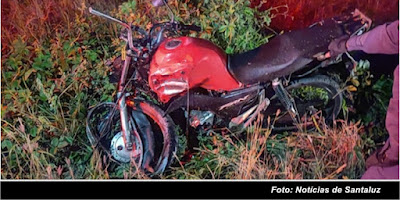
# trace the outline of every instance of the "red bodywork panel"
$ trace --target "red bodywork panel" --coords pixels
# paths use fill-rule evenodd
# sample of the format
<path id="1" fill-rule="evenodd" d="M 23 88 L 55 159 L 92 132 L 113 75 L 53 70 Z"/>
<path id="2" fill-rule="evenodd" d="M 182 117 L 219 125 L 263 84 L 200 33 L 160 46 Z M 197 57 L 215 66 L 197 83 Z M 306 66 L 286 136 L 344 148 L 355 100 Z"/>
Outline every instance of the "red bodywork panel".
<path id="1" fill-rule="evenodd" d="M 212 43 L 203 39 L 187 37 L 170 38 L 161 43 L 153 57 L 150 65 L 149 84 L 151 88 L 158 96 L 163 103 L 167 102 L 174 96 L 181 94 L 189 89 L 200 87 L 206 89 L 218 91 L 230 91 L 241 87 L 241 84 L 232 77 L 227 68 L 227 55 L 218 47 Z"/>

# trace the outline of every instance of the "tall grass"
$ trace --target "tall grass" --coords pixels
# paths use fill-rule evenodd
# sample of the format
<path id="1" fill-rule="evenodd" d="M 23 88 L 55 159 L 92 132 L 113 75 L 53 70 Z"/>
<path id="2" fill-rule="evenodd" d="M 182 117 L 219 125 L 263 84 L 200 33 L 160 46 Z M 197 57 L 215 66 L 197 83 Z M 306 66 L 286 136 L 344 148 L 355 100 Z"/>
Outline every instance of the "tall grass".
<path id="1" fill-rule="evenodd" d="M 90 159 L 92 152 L 85 137 L 84 120 L 89 107 L 100 101 L 111 100 L 114 87 L 108 82 L 107 73 L 108 69 L 104 65 L 103 59 L 109 58 L 112 51 L 111 38 L 115 38 L 116 26 L 109 26 L 104 23 L 100 23 L 94 18 L 89 18 L 86 9 L 91 1 L 75 1 L 26 0 L 22 1 L 2 1 L 2 108 L 1 112 L 2 120 L 2 178 L 74 178 L 81 177 L 87 172 L 85 163 Z"/>
<path id="2" fill-rule="evenodd" d="M 92 149 L 86 137 L 84 123 L 88 109 L 100 101 L 111 101 L 115 92 L 115 85 L 108 83 L 108 69 L 103 62 L 117 54 L 120 46 L 117 37 L 118 27 L 96 17 L 90 17 L 87 12 L 87 7 L 91 5 L 100 10 L 107 10 L 128 21 L 133 21 L 145 27 L 159 20 L 166 19 L 166 10 L 161 8 L 151 10 L 148 1 L 128 1 L 119 6 L 120 1 L 79 0 L 74 1 L 60 0 L 22 0 L 20 1 L 2 1 L 2 20 L 1 127 L 1 177 L 7 179 L 98 179 L 121 178 L 150 178 L 140 172 L 134 171 L 127 165 L 116 166 L 105 157 Z M 316 116 L 315 124 L 318 131 L 293 133 L 271 134 L 270 127 L 261 127 L 261 115 L 257 124 L 244 135 L 225 129 L 199 133 L 201 144 L 199 151 L 190 162 L 185 164 L 177 162 L 162 178 L 187 179 L 218 178 L 241 179 L 260 179 L 281 178 L 290 179 L 313 178 L 358 178 L 363 168 L 363 157 L 359 149 L 364 144 L 359 136 L 360 124 L 343 121 L 338 121 L 334 128 L 329 128 Z M 188 1 L 170 1 L 179 19 L 187 23 L 194 23 L 203 27 L 203 32 L 195 36 L 211 39 L 229 52 L 242 51 L 253 48 L 268 40 L 261 29 L 270 23 L 268 12 L 261 13 L 253 10 L 240 10 L 234 3 L 243 8 L 249 4 L 245 1 L 216 0 L 206 5 L 201 2 L 196 5 Z M 230 12 L 242 16 L 244 20 L 238 24 Z M 223 3 L 227 10 L 218 9 L 218 2 Z M 251 29 L 243 25 L 254 24 Z M 239 37 L 243 32 L 248 37 Z M 260 22 L 252 18 L 261 17 Z M 209 19 L 208 15 L 219 16 Z M 178 161 L 181 156 L 176 155 Z"/>
<path id="3" fill-rule="evenodd" d="M 361 147 L 363 144 L 360 134 L 360 129 L 363 127 L 358 123 L 353 123 L 340 120 L 336 122 L 333 128 L 325 124 L 323 120 L 317 116 L 313 116 L 316 128 L 315 131 L 310 131 L 294 132 L 290 134 L 271 134 L 271 129 L 267 127 L 262 128 L 261 123 L 262 115 L 252 128 L 248 130 L 247 137 L 243 139 L 239 139 L 223 133 L 218 133 L 212 132 L 208 133 L 208 142 L 205 141 L 198 154 L 194 155 L 194 159 L 185 165 L 174 167 L 169 178 L 188 179 L 307 179 L 318 179 L 359 178 L 363 172 L 364 168 L 364 158 L 361 151 Z"/>

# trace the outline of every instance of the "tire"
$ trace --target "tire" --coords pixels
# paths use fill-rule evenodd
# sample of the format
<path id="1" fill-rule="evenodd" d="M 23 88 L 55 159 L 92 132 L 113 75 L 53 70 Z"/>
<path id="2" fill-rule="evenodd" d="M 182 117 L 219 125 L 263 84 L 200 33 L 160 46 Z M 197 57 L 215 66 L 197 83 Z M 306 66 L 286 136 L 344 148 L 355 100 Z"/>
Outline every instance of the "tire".
<path id="1" fill-rule="evenodd" d="M 161 174 L 169 165 L 173 158 L 177 148 L 177 138 L 175 132 L 175 125 L 169 115 L 164 116 L 165 112 L 153 104 L 142 100 L 135 99 L 127 100 L 128 110 L 130 114 L 130 121 L 131 125 L 136 127 L 139 134 L 142 147 L 142 157 L 140 165 L 140 168 L 150 175 Z M 111 139 L 120 132 L 121 128 L 119 124 L 120 119 L 118 110 L 115 111 L 116 104 L 112 103 L 104 103 L 97 106 L 90 111 L 87 118 L 87 125 L 86 130 L 88 138 L 92 145 L 97 148 L 102 147 L 102 150 L 107 152 L 110 154 Z M 106 116 L 95 116 L 99 113 L 106 113 Z M 102 137 L 100 131 L 102 129 L 104 134 Z M 111 115 L 114 109 L 115 114 Z M 112 123 L 106 123 L 107 121 Z"/>
<path id="2" fill-rule="evenodd" d="M 154 147 L 152 147 L 154 151 L 154 158 L 152 163 L 154 170 L 153 174 L 160 174 L 164 172 L 168 167 L 171 163 L 177 150 L 178 139 L 176 133 L 176 127 L 173 121 L 170 116 L 165 114 L 163 110 L 154 104 L 147 101 L 137 99 L 132 100 L 128 100 L 127 105 L 133 110 L 138 111 L 146 115 L 154 128 L 154 124 L 159 127 L 160 132 L 156 133 L 152 135 L 147 135 L 146 137 L 154 139 Z"/>
<path id="3" fill-rule="evenodd" d="M 311 86 L 315 88 L 319 88 L 324 90 L 328 96 L 328 101 L 327 105 L 322 109 L 321 107 L 323 117 L 325 118 L 326 123 L 331 124 L 333 121 L 339 114 L 341 109 L 343 98 L 338 83 L 331 79 L 327 76 L 323 75 L 317 75 L 312 77 L 295 80 L 289 83 L 289 85 L 285 88 L 293 97 L 294 90 L 306 86 Z M 288 117 L 286 115 L 286 120 L 277 121 L 277 125 L 273 127 L 275 131 L 284 131 L 297 130 L 297 127 L 291 124 L 293 122 L 290 117 L 290 121 L 287 120 Z M 308 112 L 307 108 L 311 105 L 312 106 L 312 102 L 305 102 L 304 100 L 300 100 L 300 98 L 294 98 L 298 111 L 300 116 L 302 116 Z"/>

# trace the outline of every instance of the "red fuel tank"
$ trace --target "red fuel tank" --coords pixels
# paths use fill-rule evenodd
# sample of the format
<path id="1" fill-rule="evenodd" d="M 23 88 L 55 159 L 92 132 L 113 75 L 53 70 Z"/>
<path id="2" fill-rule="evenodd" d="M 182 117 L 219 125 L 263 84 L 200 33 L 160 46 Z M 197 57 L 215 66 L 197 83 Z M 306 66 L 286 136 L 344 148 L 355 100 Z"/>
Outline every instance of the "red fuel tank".
<path id="1" fill-rule="evenodd" d="M 240 88 L 241 84 L 232 77 L 227 68 L 227 55 L 218 47 L 209 41 L 203 39 L 187 37 L 170 38 L 161 43 L 153 57 L 150 65 L 149 82 L 151 89 L 156 92 L 162 102 L 168 102 L 172 97 L 180 94 L 190 89 L 200 87 L 206 89 L 218 91 L 229 91 L 235 89 Z"/>

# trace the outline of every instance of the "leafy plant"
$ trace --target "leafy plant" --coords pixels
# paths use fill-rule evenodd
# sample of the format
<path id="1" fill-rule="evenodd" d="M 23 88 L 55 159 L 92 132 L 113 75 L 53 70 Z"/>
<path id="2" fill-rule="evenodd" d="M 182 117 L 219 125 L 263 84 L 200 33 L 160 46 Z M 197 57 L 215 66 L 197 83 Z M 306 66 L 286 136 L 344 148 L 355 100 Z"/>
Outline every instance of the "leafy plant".
<path id="1" fill-rule="evenodd" d="M 305 87 L 301 87 L 294 90 L 292 92 L 293 97 L 298 98 L 304 101 L 319 100 L 323 101 L 325 106 L 329 99 L 328 92 L 321 88 L 310 86 L 303 86 Z"/>
<path id="2" fill-rule="evenodd" d="M 42 7 L 25 7 L 15 2 L 7 2 L 4 7 L 10 7 L 17 10 L 6 10 L 5 17 L 12 17 L 14 12 L 31 13 L 35 20 L 26 22 L 25 18 L 13 17 L 14 28 L 24 23 L 28 25 L 14 29 L 19 34 L 8 35 L 10 28 L 2 32 L 2 42 L 5 46 L 2 56 L 2 157 L 2 178 L 78 178 L 89 172 L 80 166 L 88 161 L 92 153 L 85 135 L 84 123 L 88 108 L 100 101 L 111 100 L 115 87 L 107 81 L 107 69 L 100 58 L 104 57 L 113 36 L 113 30 L 87 17 L 83 11 L 87 8 L 85 2 L 81 4 L 71 1 L 60 1 L 54 4 L 48 1 L 27 0 L 23 3 L 50 5 Z M 37 14 L 41 12 L 47 14 L 51 13 L 53 21 L 46 17 Z M 10 42 L 3 43 L 3 38 L 8 38 Z M 103 39 L 97 43 L 95 37 Z M 40 27 L 36 31 L 33 27 Z"/>
<path id="3" fill-rule="evenodd" d="M 265 30 L 271 21 L 271 16 L 269 10 L 263 11 L 259 11 L 255 8 L 250 8 L 250 0 L 218 0 L 196 1 L 175 1 L 168 1 L 177 20 L 189 24 L 194 24 L 202 28 L 201 33 L 192 33 L 191 36 L 203 38 L 211 41 L 223 49 L 228 53 L 238 53 L 253 49 L 267 42 L 269 37 Z M 166 7 L 154 8 L 149 1 L 139 1 L 131 0 L 121 6 L 118 16 L 132 22 L 137 25 L 147 28 L 153 23 L 169 20 L 168 11 Z"/>
<path id="4" fill-rule="evenodd" d="M 383 75 L 380 77 L 374 77 L 370 70 L 370 62 L 367 60 L 360 60 L 351 73 L 347 81 L 349 84 L 347 88 L 349 99 L 352 100 L 351 104 L 353 105 L 349 119 L 356 121 L 360 120 L 365 126 L 362 136 L 363 137 L 365 154 L 369 155 L 386 140 L 387 134 L 385 126 L 385 118 L 388 104 L 392 94 L 393 79 Z M 368 107 L 368 109 L 364 108 Z"/>

